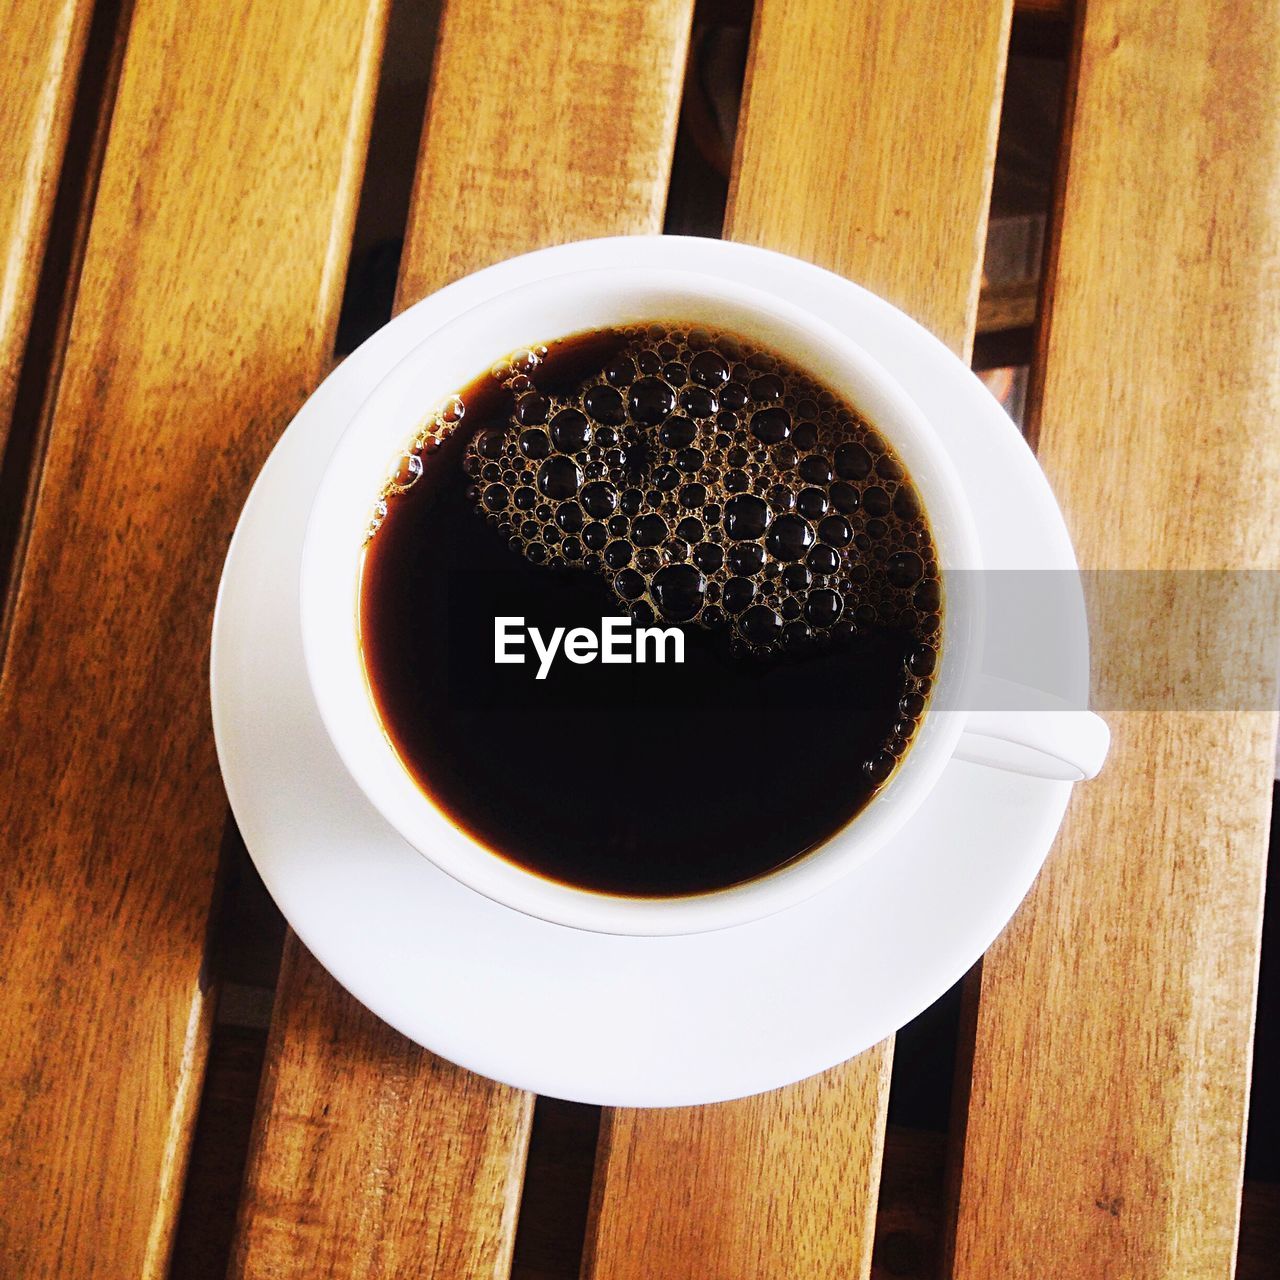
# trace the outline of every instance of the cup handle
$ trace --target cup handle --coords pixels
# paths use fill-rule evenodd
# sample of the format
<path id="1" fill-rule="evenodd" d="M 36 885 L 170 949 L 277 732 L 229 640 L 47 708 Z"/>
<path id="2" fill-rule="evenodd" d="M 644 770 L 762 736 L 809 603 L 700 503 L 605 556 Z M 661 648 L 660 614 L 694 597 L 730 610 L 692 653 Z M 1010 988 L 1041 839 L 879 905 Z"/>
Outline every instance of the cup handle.
<path id="1" fill-rule="evenodd" d="M 1095 777 L 1106 758 L 1111 734 L 1105 722 L 1094 713 L 1074 707 L 1054 695 L 986 674 L 978 678 L 976 709 L 970 711 L 954 757 L 959 759 L 1033 777 L 1075 782 Z"/>

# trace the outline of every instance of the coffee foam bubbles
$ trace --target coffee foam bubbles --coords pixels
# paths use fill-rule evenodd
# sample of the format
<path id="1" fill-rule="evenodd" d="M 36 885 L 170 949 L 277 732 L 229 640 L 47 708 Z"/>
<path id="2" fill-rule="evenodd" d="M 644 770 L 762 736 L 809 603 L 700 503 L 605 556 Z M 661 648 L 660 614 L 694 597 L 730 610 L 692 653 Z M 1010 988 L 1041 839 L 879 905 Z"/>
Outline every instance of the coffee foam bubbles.
<path id="1" fill-rule="evenodd" d="M 567 391 L 544 395 L 530 377 L 545 350 L 520 352 L 495 372 L 515 397 L 509 422 L 480 429 L 467 446 L 464 464 L 478 509 L 508 536 L 511 549 L 536 564 L 577 568 L 607 577 L 621 606 L 639 623 L 662 621 L 729 631 L 734 648 L 762 655 L 840 642 L 869 627 L 894 627 L 914 632 L 928 651 L 939 630 L 942 593 L 934 547 L 917 493 L 890 447 L 851 407 L 799 370 L 730 336 L 666 325 L 622 330 L 619 349 L 601 368 Z"/>

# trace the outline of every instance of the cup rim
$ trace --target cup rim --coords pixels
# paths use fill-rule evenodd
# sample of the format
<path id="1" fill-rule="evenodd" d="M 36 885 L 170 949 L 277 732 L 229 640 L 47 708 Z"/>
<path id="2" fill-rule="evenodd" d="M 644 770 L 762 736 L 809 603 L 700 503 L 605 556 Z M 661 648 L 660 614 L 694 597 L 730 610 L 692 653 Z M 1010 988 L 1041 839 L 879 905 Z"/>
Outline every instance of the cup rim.
<path id="1" fill-rule="evenodd" d="M 657 936 L 702 932 L 757 920 L 808 898 L 863 863 L 898 830 L 933 787 L 958 743 L 965 717 L 958 709 L 979 668 L 980 574 L 963 573 L 964 593 L 959 599 L 948 584 L 936 691 L 913 744 L 889 781 L 855 817 L 822 842 L 781 867 L 743 883 L 678 898 L 619 897 L 548 880 L 495 852 L 465 831 L 419 787 L 394 749 L 376 713 L 360 653 L 357 609 L 363 535 L 352 514 L 362 508 L 366 522 L 378 490 L 427 411 L 513 349 L 609 324 L 661 319 L 700 324 L 709 307 L 738 317 L 721 327 L 759 338 L 816 372 L 851 401 L 894 446 L 920 489 L 944 571 L 981 567 L 976 528 L 957 474 L 929 422 L 904 388 L 856 343 L 781 295 L 684 269 L 595 268 L 555 274 L 480 302 L 425 336 L 370 392 L 347 426 L 327 462 L 306 523 L 299 582 L 303 649 L 308 680 L 327 733 L 347 770 L 373 805 L 411 845 L 446 873 L 495 901 L 552 923 L 606 933 Z M 550 303 L 568 300 L 584 315 L 612 305 L 614 318 L 529 332 Z M 443 376 L 460 348 L 475 355 L 456 378 Z M 513 341 L 483 338 L 503 325 L 524 335 Z M 512 329 L 511 316 L 527 314 L 523 329 Z M 680 298 L 657 310 L 656 297 Z"/>

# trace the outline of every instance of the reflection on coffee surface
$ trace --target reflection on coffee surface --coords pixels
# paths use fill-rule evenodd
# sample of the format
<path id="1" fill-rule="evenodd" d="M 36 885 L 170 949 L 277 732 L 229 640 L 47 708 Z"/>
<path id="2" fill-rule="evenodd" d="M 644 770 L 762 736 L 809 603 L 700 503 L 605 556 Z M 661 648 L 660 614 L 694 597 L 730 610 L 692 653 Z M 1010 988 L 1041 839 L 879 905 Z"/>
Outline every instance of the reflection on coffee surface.
<path id="1" fill-rule="evenodd" d="M 558 882 L 633 897 L 682 895 L 741 883 L 793 861 L 849 823 L 885 783 L 909 747 L 928 701 L 941 631 L 942 590 L 935 548 L 916 488 L 898 457 L 852 406 L 779 355 L 727 334 L 667 324 L 584 333 L 512 356 L 429 417 L 375 506 L 361 579 L 359 636 L 372 696 L 388 738 L 417 784 L 462 830 L 508 860 Z M 649 640 L 649 662 L 634 658 L 642 638 Z"/>

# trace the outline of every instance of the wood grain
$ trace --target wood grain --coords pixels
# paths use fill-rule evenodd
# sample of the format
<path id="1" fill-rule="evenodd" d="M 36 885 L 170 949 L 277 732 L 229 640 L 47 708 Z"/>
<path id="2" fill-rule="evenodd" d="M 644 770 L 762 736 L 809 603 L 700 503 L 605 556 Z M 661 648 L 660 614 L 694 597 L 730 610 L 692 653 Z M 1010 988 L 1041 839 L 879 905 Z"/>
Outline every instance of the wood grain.
<path id="1" fill-rule="evenodd" d="M 291 935 L 287 941 L 259 1104 L 259 1124 L 246 1182 L 232 1276 L 399 1276 L 488 1277 L 506 1273 L 514 1231 L 528 1121 L 523 1098 L 504 1086 L 454 1068 L 389 1029 L 342 990 Z"/>
<path id="2" fill-rule="evenodd" d="M 824 0 L 766 0 L 757 8 L 726 231 L 729 236 L 815 260 L 881 292 L 933 328 L 958 352 L 968 351 L 975 318 L 1010 14 L 1005 0 L 962 0 L 942 12 L 904 0 L 831 6 Z M 865 1277 L 869 1273 L 892 1047 L 887 1041 L 831 1072 L 775 1094 L 709 1108 L 606 1114 L 584 1276 L 588 1280 L 693 1280 L 790 1280 L 794 1276 Z"/>
<path id="3" fill-rule="evenodd" d="M 473 1076 L 417 1048 L 355 1004 L 293 939 L 280 986 L 255 1150 L 248 1177 L 235 1275 L 243 1279 L 324 1274 L 462 1280 L 506 1274 L 509 1267 L 532 1108 L 531 1096 Z M 399 287 L 399 306 L 495 260 L 563 239 L 661 229 L 692 0 L 619 6 L 602 0 L 571 0 L 522 23 L 498 0 L 449 0 L 443 14 Z"/>
<path id="4" fill-rule="evenodd" d="M 1031 897 L 984 962 L 954 1269 L 959 1280 L 1043 1276 L 1047 1258 L 1058 1275 L 1134 1279 L 1231 1275 L 1239 1216 L 1243 1134 L 1276 724 L 1274 713 L 1198 709 L 1179 703 L 1170 710 L 1113 712 L 1113 748 L 1103 775 L 1078 791 L 1059 842 Z M 1129 569 L 1276 568 L 1280 553 L 1280 366 L 1280 212 L 1275 175 L 1280 167 L 1280 16 L 1269 1 L 1151 6 L 1136 0 L 1089 0 L 1084 17 L 1075 105 L 1040 358 L 1039 450 L 1086 566 Z M 1207 669 L 1254 662 L 1275 619 L 1241 619 L 1228 640 L 1202 657 Z M 1104 683 L 1130 656 L 1104 641 L 1093 658 Z M 1274 664 L 1257 671 L 1256 706 L 1275 706 Z M 1184 644 L 1192 645 L 1197 618 L 1180 619 Z"/>
<path id="5" fill-rule="evenodd" d="M 942 10 L 909 3 L 854 3 L 837 8 L 816 0 L 764 0 L 755 23 L 725 234 L 808 259 L 854 278 L 926 323 L 959 353 L 967 353 L 975 323 L 1011 8 L 998 0 L 967 0 Z"/>
<path id="6" fill-rule="evenodd" d="M 453 0 L 445 6 L 407 237 L 423 251 L 406 255 L 398 294 L 402 305 L 493 261 L 551 244 L 605 234 L 651 233 L 661 230 L 692 12 L 692 0 L 650 0 L 646 3 L 581 0 L 546 7 L 526 20 L 514 19 L 505 0 Z M 500 70 L 478 75 L 481 66 Z"/>
<path id="7" fill-rule="evenodd" d="M 38 279 L 43 245 L 51 214 L 74 101 L 78 74 L 93 8 L 92 0 L 0 0 L 0 152 L 0 455 L 4 451 Z"/>
<path id="8" fill-rule="evenodd" d="M 583 1270 L 585 1280 L 641 1277 L 778 1280 L 800 1276 L 857 1277 L 869 1274 L 891 1056 L 889 1042 L 836 1069 L 782 1090 L 727 1104 L 650 1111 L 620 1110 L 605 1112 L 598 1155 L 593 1211 Z"/>
<path id="9" fill-rule="evenodd" d="M 243 0 L 139 0 L 135 10 L 28 551 L 17 586 L 10 652 L 0 691 L 0 820 L 10 852 L 0 868 L 0 1135 L 5 1190 L 0 1209 L 0 1259 L 23 1280 L 163 1275 L 201 1073 L 208 1012 L 202 973 L 204 935 L 225 810 L 207 719 L 207 636 L 218 573 L 237 510 L 270 443 L 323 370 L 331 347 L 383 20 L 381 0 L 298 0 L 285 11 Z"/>

